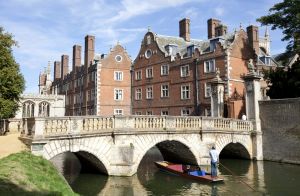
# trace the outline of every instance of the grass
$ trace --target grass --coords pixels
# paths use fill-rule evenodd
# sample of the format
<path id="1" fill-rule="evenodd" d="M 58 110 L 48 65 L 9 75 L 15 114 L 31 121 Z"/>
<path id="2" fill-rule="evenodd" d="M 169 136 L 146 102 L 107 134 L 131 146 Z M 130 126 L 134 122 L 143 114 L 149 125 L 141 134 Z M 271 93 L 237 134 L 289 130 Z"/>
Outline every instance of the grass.
<path id="1" fill-rule="evenodd" d="M 13 154 L 4 158 L 0 159 L 0 195 L 41 195 L 77 195 L 72 190 L 68 184 L 55 168 L 50 162 L 41 157 L 32 155 L 30 152 L 24 152 Z"/>

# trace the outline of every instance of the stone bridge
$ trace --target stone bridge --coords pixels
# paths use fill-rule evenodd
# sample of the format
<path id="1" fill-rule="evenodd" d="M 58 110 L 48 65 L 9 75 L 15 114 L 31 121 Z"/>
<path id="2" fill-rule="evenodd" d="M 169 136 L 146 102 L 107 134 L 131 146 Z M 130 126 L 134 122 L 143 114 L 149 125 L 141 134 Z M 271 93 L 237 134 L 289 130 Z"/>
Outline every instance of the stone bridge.
<path id="1" fill-rule="evenodd" d="M 121 176 L 130 176 L 136 173 L 139 165 L 142 159 L 149 149 L 155 146 L 160 150 L 165 160 L 193 164 L 199 164 L 204 165 L 209 163 L 209 149 L 214 144 L 219 152 L 225 149 L 230 152 L 239 154 L 241 158 L 262 160 L 262 139 L 260 130 L 255 130 L 255 122 L 232 119 L 206 117 L 158 116 L 112 116 L 108 117 L 90 116 L 86 117 L 36 118 L 24 118 L 22 121 L 23 132 L 21 138 L 30 144 L 32 153 L 42 156 L 49 160 L 61 153 L 68 152 L 73 152 L 80 159 L 90 164 L 99 171 L 108 175 Z"/>

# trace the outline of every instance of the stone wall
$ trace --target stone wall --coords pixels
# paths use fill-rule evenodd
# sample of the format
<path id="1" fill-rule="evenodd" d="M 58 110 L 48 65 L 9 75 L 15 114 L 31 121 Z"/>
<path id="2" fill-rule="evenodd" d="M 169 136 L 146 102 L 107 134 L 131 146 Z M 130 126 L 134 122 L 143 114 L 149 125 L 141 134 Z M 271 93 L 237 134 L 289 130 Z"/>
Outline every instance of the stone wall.
<path id="1" fill-rule="evenodd" d="M 291 163 L 296 163 L 300 164 L 300 98 L 295 98 L 293 99 L 287 99 L 275 100 L 261 101 L 259 102 L 260 110 L 260 116 L 263 135 L 263 152 L 265 160 L 279 161 Z"/>

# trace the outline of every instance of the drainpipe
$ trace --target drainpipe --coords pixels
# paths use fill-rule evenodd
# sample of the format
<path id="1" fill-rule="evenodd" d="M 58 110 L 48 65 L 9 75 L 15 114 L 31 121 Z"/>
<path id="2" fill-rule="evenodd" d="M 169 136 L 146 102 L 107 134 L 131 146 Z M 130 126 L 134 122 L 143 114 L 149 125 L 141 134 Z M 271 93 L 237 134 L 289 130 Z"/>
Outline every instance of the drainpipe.
<path id="1" fill-rule="evenodd" d="M 134 71 L 133 68 L 133 64 L 131 64 L 130 75 L 131 79 L 130 84 L 131 89 L 130 96 L 130 115 L 133 115 L 132 111 L 133 103 L 133 94 L 134 96 L 133 91 L 133 77 L 134 73 L 133 75 Z"/>
<path id="2" fill-rule="evenodd" d="M 197 57 L 195 60 L 195 78 L 196 94 L 196 115 L 199 115 L 199 107 L 200 103 L 199 98 L 199 90 L 198 75 L 198 70 L 199 60 Z"/>

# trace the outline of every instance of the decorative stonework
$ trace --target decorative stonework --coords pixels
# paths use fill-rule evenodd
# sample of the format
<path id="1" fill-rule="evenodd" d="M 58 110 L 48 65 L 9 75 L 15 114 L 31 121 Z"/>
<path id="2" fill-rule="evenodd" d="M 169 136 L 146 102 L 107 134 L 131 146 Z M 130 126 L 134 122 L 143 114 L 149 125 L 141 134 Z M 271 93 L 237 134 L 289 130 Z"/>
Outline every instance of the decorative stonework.
<path id="1" fill-rule="evenodd" d="M 85 117 L 81 118 L 77 117 L 53 118 L 37 118 L 27 122 L 24 129 L 31 129 L 27 133 L 33 138 L 32 143 L 32 153 L 43 156 L 48 160 L 59 154 L 65 152 L 86 152 L 96 157 L 105 167 L 109 175 L 130 176 L 136 172 L 140 162 L 149 149 L 158 144 L 161 144 L 167 141 L 178 142 L 187 148 L 185 149 L 176 149 L 176 152 L 180 153 L 182 159 L 187 158 L 198 164 L 207 164 L 208 160 L 208 153 L 211 145 L 216 145 L 219 152 L 227 145 L 231 143 L 240 143 L 249 153 L 252 159 L 254 153 L 252 143 L 252 136 L 253 126 L 251 121 L 246 121 L 218 118 L 200 117 L 144 116 L 115 116 L 111 117 Z M 186 153 L 193 156 L 184 157 Z"/>

